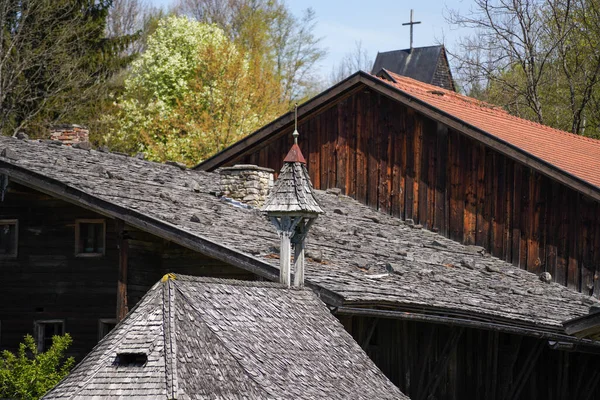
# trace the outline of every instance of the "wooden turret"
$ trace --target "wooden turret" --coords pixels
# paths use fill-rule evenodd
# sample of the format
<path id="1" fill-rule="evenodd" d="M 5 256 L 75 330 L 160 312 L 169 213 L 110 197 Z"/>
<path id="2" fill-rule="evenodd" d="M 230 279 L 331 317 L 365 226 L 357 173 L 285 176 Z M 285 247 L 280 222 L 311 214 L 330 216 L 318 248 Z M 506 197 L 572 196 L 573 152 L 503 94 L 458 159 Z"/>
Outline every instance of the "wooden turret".
<path id="1" fill-rule="evenodd" d="M 284 164 L 276 181 L 270 195 L 262 209 L 267 215 L 276 228 L 281 238 L 280 253 L 280 282 L 285 285 L 290 286 L 291 262 L 290 263 L 291 244 L 294 243 L 294 286 L 304 286 L 304 255 L 305 241 L 309 228 L 323 211 L 315 198 L 313 189 L 306 166 L 306 162 L 298 145 L 297 116 L 297 105 L 296 107 L 296 128 L 293 134 L 294 138 L 294 143 L 284 160 Z"/>

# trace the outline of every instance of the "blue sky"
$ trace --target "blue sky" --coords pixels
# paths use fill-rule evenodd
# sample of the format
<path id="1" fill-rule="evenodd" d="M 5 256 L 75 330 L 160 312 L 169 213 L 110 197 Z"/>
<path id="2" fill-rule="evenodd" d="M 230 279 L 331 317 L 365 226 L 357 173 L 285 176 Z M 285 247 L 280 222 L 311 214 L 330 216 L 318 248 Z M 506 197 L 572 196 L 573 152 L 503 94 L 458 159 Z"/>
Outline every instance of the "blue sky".
<path id="1" fill-rule="evenodd" d="M 426 0 L 414 1 L 398 0 L 388 1 L 350 0 L 287 0 L 286 2 L 295 15 L 300 15 L 304 9 L 310 7 L 315 10 L 317 19 L 316 35 L 322 38 L 322 46 L 328 49 L 328 55 L 318 67 L 321 75 L 328 76 L 333 67 L 349 52 L 353 51 L 356 42 L 361 41 L 370 58 L 374 58 L 378 51 L 386 51 L 400 49 L 409 47 L 409 30 L 407 26 L 402 26 L 402 22 L 409 22 L 411 6 L 414 10 L 414 19 L 422 23 L 414 26 L 414 46 L 419 47 L 443 43 L 452 49 L 460 35 L 465 33 L 452 28 L 444 19 L 448 9 L 468 11 L 472 3 L 472 0 Z M 175 0 L 150 0 L 156 5 L 168 7 Z"/>

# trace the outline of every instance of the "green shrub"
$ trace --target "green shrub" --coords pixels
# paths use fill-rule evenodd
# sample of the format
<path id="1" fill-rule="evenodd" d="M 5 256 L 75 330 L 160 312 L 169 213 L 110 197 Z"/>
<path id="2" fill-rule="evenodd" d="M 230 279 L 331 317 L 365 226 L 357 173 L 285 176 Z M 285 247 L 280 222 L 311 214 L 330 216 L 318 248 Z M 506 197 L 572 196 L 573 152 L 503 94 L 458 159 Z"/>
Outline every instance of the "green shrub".
<path id="1" fill-rule="evenodd" d="M 72 343 L 72 339 L 68 333 L 63 336 L 53 336 L 52 345 L 46 352 L 39 353 L 35 342 L 31 335 L 25 336 L 24 342 L 20 344 L 16 355 L 8 351 L 3 351 L 0 358 L 0 398 L 20 399 L 27 400 L 39 399 L 69 373 L 74 364 L 73 357 L 66 358 L 65 353 L 67 349 Z"/>

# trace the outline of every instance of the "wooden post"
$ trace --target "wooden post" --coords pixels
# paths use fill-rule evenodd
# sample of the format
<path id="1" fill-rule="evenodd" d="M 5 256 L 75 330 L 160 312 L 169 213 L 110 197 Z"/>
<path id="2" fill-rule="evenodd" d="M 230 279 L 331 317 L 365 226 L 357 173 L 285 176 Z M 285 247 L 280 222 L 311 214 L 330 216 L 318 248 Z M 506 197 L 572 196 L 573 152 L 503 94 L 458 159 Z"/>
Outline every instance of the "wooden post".
<path id="1" fill-rule="evenodd" d="M 125 232 L 125 223 L 121 220 L 117 220 L 118 239 L 119 257 L 119 270 L 118 274 L 117 297 L 116 320 L 118 322 L 122 320 L 128 312 L 127 285 L 127 281 L 128 275 L 127 271 L 128 263 L 128 241 Z"/>
<path id="2" fill-rule="evenodd" d="M 304 239 L 303 239 L 294 244 L 294 286 L 298 287 L 302 287 L 304 284 L 304 248 L 305 246 Z"/>
<path id="3" fill-rule="evenodd" d="M 280 282 L 288 287 L 290 286 L 290 270 L 291 272 L 290 259 L 291 250 L 290 233 L 287 231 L 282 231 L 280 234 L 281 238 L 280 251 Z"/>

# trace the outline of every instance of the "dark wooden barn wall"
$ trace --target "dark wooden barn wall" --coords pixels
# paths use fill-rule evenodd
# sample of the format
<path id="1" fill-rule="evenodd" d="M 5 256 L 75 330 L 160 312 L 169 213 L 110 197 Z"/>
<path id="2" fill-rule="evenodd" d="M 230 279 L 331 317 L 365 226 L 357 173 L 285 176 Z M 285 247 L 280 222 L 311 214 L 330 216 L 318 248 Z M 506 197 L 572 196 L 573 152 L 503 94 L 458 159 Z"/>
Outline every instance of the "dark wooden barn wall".
<path id="1" fill-rule="evenodd" d="M 4 201 L 0 203 L 0 219 L 19 219 L 19 237 L 18 258 L 0 260 L 0 349 L 14 350 L 26 334 L 34 334 L 34 320 L 65 319 L 65 331 L 71 334 L 74 340 L 69 353 L 79 358 L 87 354 L 97 342 L 99 319 L 115 319 L 119 260 L 117 224 L 111 219 L 11 182 Z M 225 278 L 256 279 L 255 275 L 154 236 L 126 226 L 125 233 L 128 243 L 128 303 L 130 308 L 167 272 L 204 276 L 216 276 Z M 75 220 L 80 218 L 106 219 L 106 254 L 102 257 L 74 257 Z"/>
<path id="2" fill-rule="evenodd" d="M 560 400 L 573 399 L 588 400 L 600 398 L 598 387 L 600 376 L 600 366 L 597 361 L 598 355 L 550 349 L 546 340 L 489 331 L 402 320 L 341 316 L 341 322 L 389 379 L 413 400 L 457 400 L 461 399 L 512 400 Z"/>
<path id="3" fill-rule="evenodd" d="M 466 244 L 482 246 L 495 256 L 535 273 L 550 272 L 555 281 L 586 293 L 598 296 L 600 289 L 598 270 L 600 263 L 600 210 L 597 202 L 528 168 L 465 136 L 425 117 L 384 96 L 365 89 L 346 98 L 300 124 L 300 145 L 306 158 L 313 185 L 319 189 L 337 187 L 358 200 L 380 210 L 415 222 Z M 266 142 L 254 152 L 233 160 L 230 164 L 249 163 L 272 168 L 278 171 L 291 144 L 291 129 Z"/>

